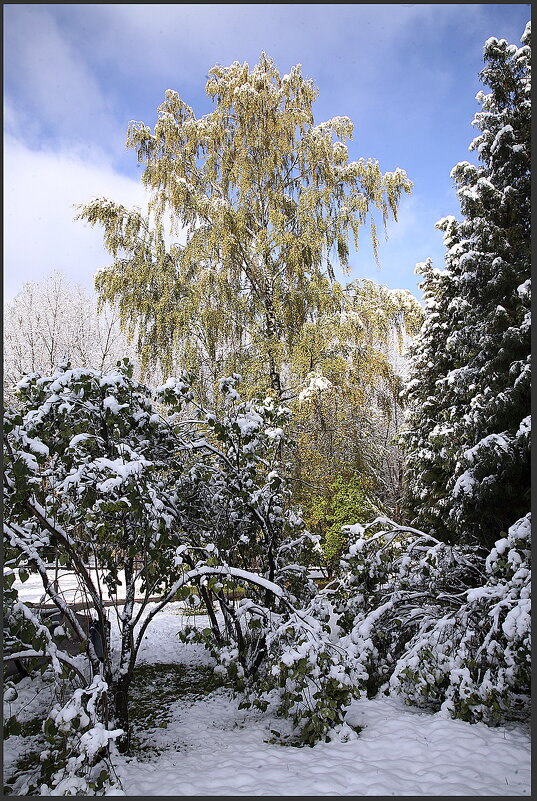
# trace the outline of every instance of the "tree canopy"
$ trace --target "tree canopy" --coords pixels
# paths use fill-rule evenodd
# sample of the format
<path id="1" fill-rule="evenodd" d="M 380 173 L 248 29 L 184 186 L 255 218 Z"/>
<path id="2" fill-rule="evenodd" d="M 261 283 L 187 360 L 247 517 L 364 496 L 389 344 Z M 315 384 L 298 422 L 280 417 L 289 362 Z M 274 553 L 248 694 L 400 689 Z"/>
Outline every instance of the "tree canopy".
<path id="1" fill-rule="evenodd" d="M 396 214 L 401 193 L 410 191 L 411 184 L 403 170 L 382 173 L 376 160 L 349 161 L 347 143 L 354 127 L 346 116 L 315 125 L 312 107 L 319 93 L 312 81 L 303 77 L 299 64 L 283 77 L 265 53 L 254 67 L 236 62 L 228 67 L 216 66 L 210 69 L 205 93 L 216 103 L 212 112 L 198 119 L 176 92 L 168 89 L 154 129 L 141 122 L 130 123 L 127 141 L 145 167 L 142 180 L 151 192 L 150 208 L 153 219 L 102 198 L 84 206 L 79 215 L 90 223 L 103 225 L 105 243 L 115 263 L 98 274 L 96 285 L 102 299 L 118 302 L 124 323 L 138 335 L 138 346 L 146 362 L 159 359 L 169 366 L 175 354 L 186 366 L 199 361 L 218 371 L 230 354 L 243 363 L 256 364 L 261 391 L 285 389 L 282 365 L 289 360 L 304 324 L 338 305 L 338 291 L 333 289 L 336 263 L 348 268 L 349 240 L 357 247 L 360 228 L 369 221 L 375 253 L 378 243 L 373 211 L 379 211 L 385 223 Z M 168 245 L 166 221 L 171 233 L 184 243 Z"/>
<path id="2" fill-rule="evenodd" d="M 446 270 L 440 273 L 427 263 L 423 268 L 426 312 L 422 333 L 416 342 L 411 383 L 408 389 L 411 411 L 408 427 L 408 504 L 415 524 L 437 533 L 441 538 L 479 540 L 489 547 L 529 510 L 530 475 L 529 460 L 530 436 L 530 125 L 531 114 L 530 27 L 526 27 L 521 48 L 491 37 L 484 46 L 486 65 L 480 76 L 491 92 L 477 94 L 482 107 L 473 122 L 481 131 L 470 146 L 479 153 L 480 166 L 461 161 L 452 172 L 464 217 L 460 222 L 451 216 L 440 221 L 446 247 Z"/>

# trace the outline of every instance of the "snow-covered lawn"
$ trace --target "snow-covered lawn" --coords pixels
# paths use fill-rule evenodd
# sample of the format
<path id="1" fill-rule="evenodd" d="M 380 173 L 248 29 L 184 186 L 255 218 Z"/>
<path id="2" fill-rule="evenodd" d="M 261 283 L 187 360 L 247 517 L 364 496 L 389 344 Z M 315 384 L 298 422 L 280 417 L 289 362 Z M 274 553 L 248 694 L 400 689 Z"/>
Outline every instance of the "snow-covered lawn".
<path id="1" fill-rule="evenodd" d="M 335 796 L 339 795 L 450 796 L 522 796 L 530 794 L 530 728 L 514 725 L 493 729 L 481 724 L 472 725 L 406 707 L 399 698 L 358 699 L 346 715 L 349 725 L 363 727 L 358 735 L 346 728 L 347 741 L 337 740 L 303 748 L 287 747 L 267 742 L 271 729 L 282 731 L 283 722 L 265 713 L 238 709 L 238 699 L 222 686 L 206 696 L 166 697 L 167 727 L 153 726 L 137 732 L 137 739 L 149 748 L 132 757 L 115 757 L 116 770 L 124 792 L 110 791 L 110 795 L 142 796 Z M 212 659 L 202 646 L 181 643 L 176 634 L 194 619 L 181 616 L 180 604 L 173 604 L 158 615 L 148 630 L 140 654 L 141 665 L 188 665 L 192 671 L 211 668 Z M 10 737 L 6 744 L 7 763 L 12 764 L 23 738 Z M 25 678 L 25 691 L 30 699 L 31 680 Z M 36 700 L 23 716 L 35 715 Z M 156 682 L 156 698 L 167 690 Z M 205 626 L 208 619 L 196 616 L 196 625 Z"/>
<path id="2" fill-rule="evenodd" d="M 347 715 L 349 725 L 362 727 L 360 734 L 345 742 L 318 743 L 315 747 L 296 748 L 267 743 L 271 729 L 282 730 L 282 721 L 267 715 L 238 709 L 238 701 L 223 688 L 186 706 L 178 699 L 171 709 L 171 720 L 166 728 L 155 728 L 150 734 L 153 744 L 162 750 L 159 757 L 148 762 L 132 758 L 118 760 L 117 768 L 127 795 L 277 796 L 370 795 L 419 796 L 436 795 L 517 796 L 530 794 L 530 730 L 515 726 L 492 729 L 482 724 L 473 725 L 408 708 L 400 699 L 384 698 L 355 700 Z M 158 617 L 153 628 L 149 628 L 140 659 L 147 664 L 175 661 L 211 665 L 211 659 L 201 646 L 177 644 L 176 633 L 185 622 L 170 609 Z M 206 625 L 207 619 L 201 619 L 198 625 Z"/>

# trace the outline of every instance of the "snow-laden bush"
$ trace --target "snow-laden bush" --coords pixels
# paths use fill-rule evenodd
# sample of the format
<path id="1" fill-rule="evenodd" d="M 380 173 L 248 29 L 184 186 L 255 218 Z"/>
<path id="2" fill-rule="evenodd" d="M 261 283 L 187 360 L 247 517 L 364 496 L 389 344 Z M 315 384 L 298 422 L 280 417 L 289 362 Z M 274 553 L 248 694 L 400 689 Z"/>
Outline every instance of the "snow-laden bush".
<path id="1" fill-rule="evenodd" d="M 38 794 L 55 796 L 101 795 L 114 784 L 109 753 L 110 745 L 123 733 L 121 729 L 109 730 L 103 722 L 105 712 L 102 708 L 106 701 L 108 687 L 101 676 L 96 676 L 88 687 L 77 689 L 67 703 L 62 706 L 58 704 L 52 709 L 43 726 L 48 745 L 41 754 L 42 771 L 37 789 Z"/>
<path id="2" fill-rule="evenodd" d="M 357 694 L 354 667 L 345 649 L 338 642 L 339 631 L 330 601 L 326 596 L 319 594 L 306 609 L 294 611 L 271 621 L 272 625 L 266 637 L 267 657 L 257 682 L 247 688 L 245 703 L 261 709 L 270 708 L 276 715 L 289 721 L 292 727 L 290 732 L 282 737 L 280 732 L 273 732 L 277 740 L 290 745 L 313 745 L 321 739 L 329 740 L 343 727 L 346 708 Z"/>
<path id="3" fill-rule="evenodd" d="M 49 620 L 39 608 L 32 608 L 20 599 L 14 581 L 17 576 L 24 581 L 28 575 L 23 568 L 17 569 L 17 559 L 12 559 L 14 549 L 7 547 L 6 552 L 7 557 L 4 567 L 3 615 L 4 631 L 4 665 L 18 665 L 20 673 L 4 674 L 4 738 L 20 735 L 24 731 L 18 714 L 24 706 L 24 695 L 20 699 L 18 685 L 22 672 L 34 682 L 43 673 L 43 681 L 51 684 L 55 702 L 43 724 L 46 746 L 41 752 L 38 768 L 29 775 L 21 790 L 23 794 L 42 795 L 104 795 L 114 783 L 109 747 L 123 731 L 110 729 L 104 724 L 107 717 L 107 685 L 99 675 L 90 682 L 87 677 L 88 669 L 83 657 L 73 656 L 61 647 L 67 643 L 74 644 L 74 640 L 67 640 L 64 627 L 55 625 L 55 619 Z M 40 682 L 35 691 L 39 694 Z"/>
<path id="4" fill-rule="evenodd" d="M 245 637 L 228 594 L 238 584 L 248 588 L 248 598 L 277 613 L 281 604 L 304 604 L 316 591 L 307 577 L 306 559 L 318 540 L 306 531 L 300 514 L 292 508 L 281 457 L 290 410 L 270 399 L 242 401 L 236 388 L 241 378 L 236 375 L 220 380 L 224 411 L 218 415 L 205 409 L 196 399 L 191 376 L 184 373 L 168 380 L 155 393 L 133 378 L 132 366 L 126 360 L 109 373 L 63 365 L 51 376 L 28 375 L 18 384 L 18 408 L 5 412 L 4 541 L 18 569 L 40 574 L 45 598 L 62 612 L 84 646 L 88 671 L 87 684 L 100 674 L 109 688 L 109 728 L 124 730 L 117 744 L 122 751 L 129 748 L 129 692 L 138 651 L 147 627 L 166 603 L 198 593 L 209 614 L 212 635 L 218 647 L 237 648 L 239 666 L 249 678 L 263 661 L 266 648 L 264 640 Z M 50 576 L 51 560 L 68 566 L 76 578 L 78 592 L 88 600 L 100 625 L 102 652 L 100 657 Z M 120 636 L 113 642 L 107 627 L 109 598 L 116 608 Z M 146 608 L 154 595 L 160 602 Z"/>
<path id="5" fill-rule="evenodd" d="M 343 576 L 337 591 L 339 622 L 344 631 L 341 643 L 356 662 L 360 684 L 371 694 L 379 691 L 400 693 L 410 703 L 472 722 L 482 720 L 492 725 L 524 716 L 528 710 L 530 687 L 530 515 L 518 520 L 487 556 L 483 549 L 445 544 L 422 532 L 400 526 L 387 519 L 378 519 L 366 527 L 350 526 L 346 530 L 354 539 L 342 564 Z"/>
<path id="6" fill-rule="evenodd" d="M 196 457 L 185 463 L 185 468 L 168 495 L 175 508 L 181 512 L 182 546 L 180 557 L 191 565 L 204 558 L 208 564 L 228 564 L 247 570 L 253 569 L 267 579 L 284 585 L 290 599 L 310 597 L 316 590 L 307 577 L 307 563 L 319 539 L 308 533 L 301 515 L 291 502 L 291 493 L 285 480 L 287 465 L 282 462 L 281 453 L 288 444 L 287 428 L 291 414 L 289 409 L 268 397 L 263 400 L 243 400 L 238 393 L 241 376 L 233 375 L 220 381 L 219 388 L 227 403 L 224 412 L 219 416 L 207 411 L 196 402 L 192 392 L 185 393 L 185 377 L 179 382 L 170 379 L 158 392 L 159 399 L 172 414 L 180 413 L 186 399 L 197 415 L 199 435 L 192 447 Z M 270 605 L 271 594 L 264 594 L 264 602 Z M 218 602 L 222 601 L 222 594 L 217 592 Z"/>
<path id="7" fill-rule="evenodd" d="M 318 593 L 306 607 L 295 608 L 286 600 L 283 604 L 283 610 L 280 614 L 247 599 L 238 604 L 237 615 L 241 631 L 240 638 L 257 664 L 255 671 L 246 672 L 243 668 L 238 648 L 234 643 L 224 647 L 215 647 L 210 637 L 210 629 L 201 634 L 192 629 L 183 635 L 184 639 L 204 642 L 218 662 L 216 672 L 225 676 L 242 695 L 240 708 L 255 708 L 282 718 L 282 731 L 272 730 L 275 742 L 296 746 L 313 745 L 321 739 L 329 740 L 337 734 L 341 736 L 347 706 L 358 693 L 354 667 L 344 647 L 339 644 L 339 629 L 331 602 L 326 594 Z"/>
<path id="8" fill-rule="evenodd" d="M 407 645 L 405 655 L 399 659 L 389 683 L 391 688 L 404 695 L 410 702 L 422 705 L 436 694 L 442 709 L 454 716 L 470 721 L 482 720 L 490 724 L 498 724 L 509 718 L 523 717 L 528 710 L 530 689 L 531 648 L 530 533 L 530 516 L 526 515 L 510 528 L 507 537 L 500 539 L 485 560 L 486 582 L 467 591 L 460 608 L 420 627 Z"/>

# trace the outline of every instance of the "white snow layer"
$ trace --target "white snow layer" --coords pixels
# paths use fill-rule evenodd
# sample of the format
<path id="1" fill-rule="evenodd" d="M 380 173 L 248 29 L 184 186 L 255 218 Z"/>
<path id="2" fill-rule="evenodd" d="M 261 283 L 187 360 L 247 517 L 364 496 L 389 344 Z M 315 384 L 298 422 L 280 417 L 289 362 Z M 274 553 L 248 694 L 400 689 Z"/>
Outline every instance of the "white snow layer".
<path id="1" fill-rule="evenodd" d="M 238 709 L 238 700 L 222 689 L 201 700 L 186 704 L 178 698 L 173 706 L 171 719 L 166 729 L 156 728 L 145 733 L 151 744 L 161 752 L 147 762 L 132 758 L 115 758 L 126 796 L 348 796 L 371 795 L 398 796 L 530 796 L 530 728 L 513 725 L 496 728 L 449 719 L 441 713 L 431 714 L 406 706 L 400 698 L 360 699 L 352 703 L 347 714 L 348 724 L 363 727 L 357 736 L 348 725 L 338 739 L 311 747 L 297 748 L 268 743 L 271 729 L 285 731 L 285 723 L 269 714 Z M 211 659 L 201 646 L 179 644 L 175 635 L 188 621 L 176 615 L 173 608 L 160 614 L 149 628 L 140 655 L 143 663 L 170 661 L 211 664 Z M 208 619 L 200 617 L 198 627 L 207 625 Z"/>
<path id="2" fill-rule="evenodd" d="M 401 698 L 362 698 L 351 703 L 341 735 L 329 743 L 321 742 L 314 747 L 295 748 L 269 743 L 270 730 L 287 731 L 285 722 L 261 711 L 238 709 L 239 700 L 222 688 L 200 700 L 176 699 L 168 710 L 170 717 L 167 728 L 152 728 L 140 733 L 152 748 L 143 758 L 114 756 L 114 762 L 124 790 L 114 787 L 106 794 L 138 797 L 159 796 L 465 796 L 530 796 L 530 727 L 515 724 L 492 729 L 480 723 L 474 725 L 405 706 Z M 140 662 L 157 664 L 180 663 L 211 665 L 215 664 L 203 646 L 181 643 L 176 634 L 194 620 L 180 614 L 180 604 L 174 603 L 158 614 L 146 632 L 139 656 Z M 29 707 L 24 709 L 22 719 L 38 714 L 31 678 L 19 683 L 19 692 L 28 694 Z M 10 767 L 15 761 L 24 739 L 14 735 L 5 742 L 5 759 Z M 201 628 L 209 624 L 206 616 L 197 616 L 196 625 Z M 359 735 L 350 727 L 363 727 Z"/>

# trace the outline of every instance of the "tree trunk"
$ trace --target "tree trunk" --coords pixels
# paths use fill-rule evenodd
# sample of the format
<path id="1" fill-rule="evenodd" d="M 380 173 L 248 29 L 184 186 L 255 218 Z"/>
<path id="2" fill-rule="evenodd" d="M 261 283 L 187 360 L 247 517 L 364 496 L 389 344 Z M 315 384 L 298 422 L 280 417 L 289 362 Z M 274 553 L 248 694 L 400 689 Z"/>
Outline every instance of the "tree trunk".
<path id="1" fill-rule="evenodd" d="M 198 589 L 208 613 L 214 637 L 218 645 L 220 645 L 222 641 L 222 637 L 216 616 L 210 595 L 206 588 L 201 585 L 201 582 L 198 582 Z"/>
<path id="2" fill-rule="evenodd" d="M 280 372 L 277 366 L 274 354 L 270 349 L 268 355 L 269 376 L 270 388 L 275 394 L 278 401 L 281 401 L 282 395 L 282 384 Z M 275 314 L 272 308 L 272 303 L 269 303 L 267 298 L 267 309 L 265 315 L 265 337 L 267 343 L 272 343 L 278 340 L 278 327 Z"/>
<path id="3" fill-rule="evenodd" d="M 118 747 L 121 753 L 128 753 L 130 746 L 130 735 L 128 701 L 128 697 L 136 656 L 133 634 L 134 625 L 133 616 L 135 592 L 134 558 L 127 555 L 123 563 L 125 578 L 126 595 L 123 610 L 123 629 L 121 633 L 121 651 L 119 673 L 119 677 L 115 683 L 114 690 L 114 703 L 117 725 L 125 731 L 118 741 Z"/>
<path id="4" fill-rule="evenodd" d="M 113 691 L 114 709 L 116 722 L 119 728 L 123 729 L 124 733 L 116 742 L 120 753 L 129 753 L 130 745 L 130 731 L 129 716 L 128 699 L 131 680 L 131 675 L 124 675 L 116 681 Z"/>

